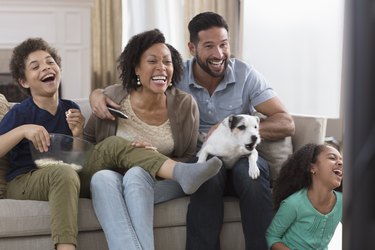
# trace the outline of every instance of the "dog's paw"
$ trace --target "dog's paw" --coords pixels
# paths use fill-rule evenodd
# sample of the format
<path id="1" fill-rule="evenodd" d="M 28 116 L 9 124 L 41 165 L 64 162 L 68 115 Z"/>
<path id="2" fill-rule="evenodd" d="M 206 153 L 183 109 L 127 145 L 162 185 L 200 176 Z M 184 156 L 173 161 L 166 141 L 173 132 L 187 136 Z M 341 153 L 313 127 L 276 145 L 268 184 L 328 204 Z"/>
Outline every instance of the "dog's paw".
<path id="1" fill-rule="evenodd" d="M 253 179 L 257 179 L 259 177 L 260 173 L 260 171 L 255 161 L 255 163 L 253 162 L 252 164 L 249 160 L 249 172 L 248 170 L 249 176 Z"/>
<path id="2" fill-rule="evenodd" d="M 197 162 L 200 163 L 205 162 L 207 158 L 207 156 L 203 151 L 199 151 L 197 154 L 198 159 Z"/>

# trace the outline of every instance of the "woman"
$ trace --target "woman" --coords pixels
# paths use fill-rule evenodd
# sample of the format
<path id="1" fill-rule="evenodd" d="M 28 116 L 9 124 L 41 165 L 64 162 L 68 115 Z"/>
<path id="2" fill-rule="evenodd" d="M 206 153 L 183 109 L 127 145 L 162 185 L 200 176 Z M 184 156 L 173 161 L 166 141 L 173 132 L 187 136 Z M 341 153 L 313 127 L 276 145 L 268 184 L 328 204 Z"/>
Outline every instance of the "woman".
<path id="1" fill-rule="evenodd" d="M 128 115 L 130 119 L 102 120 L 92 115 L 85 130 L 87 136 L 99 141 L 111 135 L 117 135 L 133 141 L 134 146 L 153 148 L 175 160 L 186 162 L 195 156 L 199 122 L 199 115 L 197 105 L 191 96 L 173 87 L 173 83 L 179 81 L 182 75 L 182 60 L 180 55 L 172 46 L 165 44 L 165 38 L 159 30 L 150 30 L 137 35 L 131 38 L 119 58 L 119 67 L 121 74 L 122 85 L 115 85 L 107 87 L 104 91 L 105 95 L 114 100 L 113 107 L 119 109 Z M 124 176 L 113 171 L 101 171 L 95 174 L 91 182 L 91 189 L 94 207 L 96 213 L 105 233 L 110 249 L 154 249 L 153 230 L 154 187 L 156 181 L 143 169 L 135 167 L 127 171 Z M 155 202 L 163 201 L 184 195 L 179 185 L 171 180 L 161 182 L 161 186 L 166 192 L 164 197 L 156 197 Z"/>
<path id="2" fill-rule="evenodd" d="M 341 185 L 343 174 L 342 156 L 335 148 L 325 145 L 307 144 L 291 156 L 284 165 L 276 182 L 273 190 L 275 211 L 277 211 L 267 231 L 266 236 L 269 248 L 273 250 L 284 249 L 326 249 L 334 233 L 336 228 L 342 217 L 342 194 L 333 190 Z"/>
<path id="3" fill-rule="evenodd" d="M 77 244 L 78 225 L 77 220 L 78 199 L 81 190 L 81 195 L 88 193 L 89 181 L 94 173 L 105 168 L 112 168 L 116 166 L 123 169 L 127 169 L 137 165 L 141 166 L 154 176 L 176 180 L 186 192 L 193 192 L 206 180 L 216 173 L 221 164 L 210 165 L 208 160 L 205 165 L 176 162 L 157 152 L 132 146 L 128 140 L 115 136 L 111 136 L 96 144 L 79 175 L 73 168 L 67 167 L 54 163 L 38 168 L 32 159 L 30 151 L 30 141 L 39 152 L 47 152 L 51 142 L 49 133 L 58 133 L 76 137 L 83 137 L 84 119 L 77 104 L 69 100 L 60 99 L 58 91 L 61 81 L 61 59 L 56 50 L 41 38 L 31 38 L 24 41 L 13 50 L 10 67 L 13 77 L 30 96 L 20 103 L 15 105 L 4 117 L 0 123 L 0 158 L 9 153 L 10 167 L 6 174 L 7 188 L 7 198 L 12 199 L 49 201 L 51 211 L 51 228 L 52 240 L 56 249 L 75 249 Z"/>

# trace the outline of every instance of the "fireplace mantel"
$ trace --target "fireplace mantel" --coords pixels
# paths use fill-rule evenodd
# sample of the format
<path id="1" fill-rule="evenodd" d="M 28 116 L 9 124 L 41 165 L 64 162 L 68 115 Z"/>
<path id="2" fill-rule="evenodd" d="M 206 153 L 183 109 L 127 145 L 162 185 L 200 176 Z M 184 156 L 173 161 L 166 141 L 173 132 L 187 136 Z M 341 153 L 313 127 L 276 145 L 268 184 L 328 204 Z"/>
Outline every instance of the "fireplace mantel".
<path id="1" fill-rule="evenodd" d="M 94 5 L 94 0 L 0 0 L 0 50 L 12 49 L 28 37 L 41 37 L 58 49 L 59 53 L 62 58 L 62 97 L 68 99 L 89 97 L 91 89 L 91 10 Z"/>

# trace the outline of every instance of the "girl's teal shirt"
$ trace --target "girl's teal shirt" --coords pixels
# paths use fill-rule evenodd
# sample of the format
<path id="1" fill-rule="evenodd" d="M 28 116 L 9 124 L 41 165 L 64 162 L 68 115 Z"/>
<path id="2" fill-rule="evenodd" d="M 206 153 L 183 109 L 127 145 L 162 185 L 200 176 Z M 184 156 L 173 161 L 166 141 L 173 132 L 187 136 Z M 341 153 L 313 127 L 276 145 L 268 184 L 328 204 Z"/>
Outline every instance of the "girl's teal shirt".
<path id="1" fill-rule="evenodd" d="M 266 236 L 269 249 L 274 243 L 281 242 L 291 249 L 308 250 L 308 249 L 321 250 L 327 249 L 329 243 L 332 238 L 336 228 L 342 217 L 342 193 L 338 192 L 333 192 L 336 196 L 336 203 L 332 210 L 327 214 L 322 214 L 314 208 L 307 196 L 307 189 L 301 189 L 284 200 L 281 204 L 267 231 Z"/>

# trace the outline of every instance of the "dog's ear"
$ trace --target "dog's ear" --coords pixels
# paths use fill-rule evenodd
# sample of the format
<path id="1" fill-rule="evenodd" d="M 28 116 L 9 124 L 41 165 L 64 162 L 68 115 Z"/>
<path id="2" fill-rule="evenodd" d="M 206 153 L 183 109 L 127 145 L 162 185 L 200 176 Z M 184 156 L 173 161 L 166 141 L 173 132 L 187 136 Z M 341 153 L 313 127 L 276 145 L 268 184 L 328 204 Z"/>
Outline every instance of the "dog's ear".
<path id="1" fill-rule="evenodd" d="M 228 118 L 228 125 L 231 130 L 232 130 L 237 127 L 237 126 L 241 120 L 242 118 L 243 117 L 232 115 Z"/>
<path id="2" fill-rule="evenodd" d="M 228 117 L 228 126 L 232 131 L 232 127 L 233 117 L 235 116 L 231 115 Z"/>
<path id="3" fill-rule="evenodd" d="M 260 124 L 260 118 L 257 116 L 253 116 L 256 118 L 258 125 Z"/>

